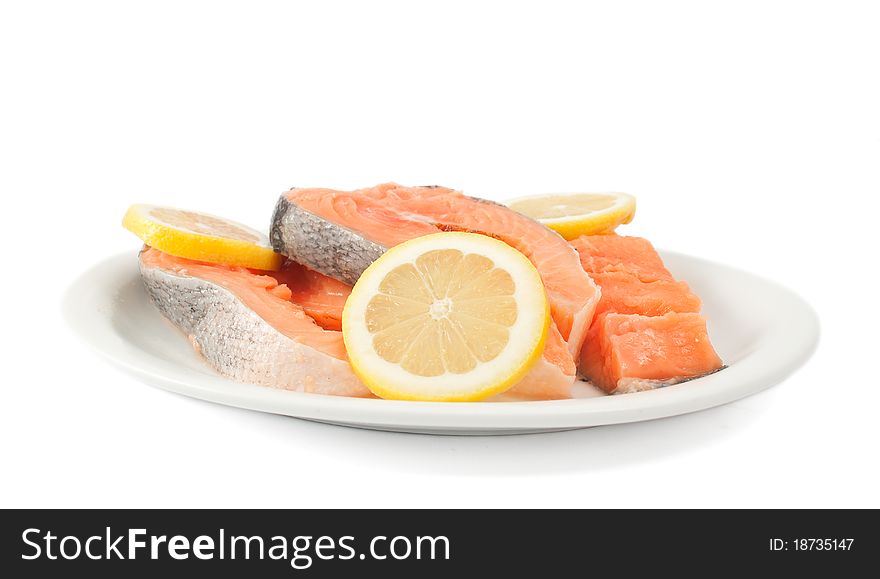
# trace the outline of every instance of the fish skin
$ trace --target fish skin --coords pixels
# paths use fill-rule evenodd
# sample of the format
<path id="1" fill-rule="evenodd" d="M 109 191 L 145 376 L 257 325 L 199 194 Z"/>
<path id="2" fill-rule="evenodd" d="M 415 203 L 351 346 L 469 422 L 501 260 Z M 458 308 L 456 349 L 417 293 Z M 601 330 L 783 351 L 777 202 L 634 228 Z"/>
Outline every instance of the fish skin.
<path id="1" fill-rule="evenodd" d="M 270 239 L 273 249 L 310 268 L 348 284 L 353 285 L 368 266 L 382 255 L 388 248 L 374 242 L 344 226 L 326 220 L 300 207 L 282 195 L 275 206 L 270 229 Z"/>
<path id="2" fill-rule="evenodd" d="M 372 395 L 353 373 L 347 361 L 327 355 L 282 334 L 239 300 L 231 291 L 219 285 L 200 278 L 172 273 L 157 267 L 147 266 L 141 261 L 141 276 L 150 299 L 160 312 L 186 335 L 195 348 L 218 373 L 236 381 L 295 391 L 361 397 Z"/>

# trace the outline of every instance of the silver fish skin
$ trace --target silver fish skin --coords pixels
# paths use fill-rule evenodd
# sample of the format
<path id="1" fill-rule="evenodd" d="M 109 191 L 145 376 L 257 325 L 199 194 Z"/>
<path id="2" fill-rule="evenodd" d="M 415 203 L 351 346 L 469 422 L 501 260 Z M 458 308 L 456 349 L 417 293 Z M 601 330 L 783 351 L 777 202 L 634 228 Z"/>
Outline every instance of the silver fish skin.
<path id="1" fill-rule="evenodd" d="M 389 249 L 374 242 L 355 231 L 322 218 L 302 208 L 282 195 L 275 206 L 270 227 L 270 238 L 273 249 L 295 261 L 323 274 L 351 285 L 355 283 L 366 268 Z"/>
<path id="2" fill-rule="evenodd" d="M 658 380 L 635 378 L 630 377 L 618 379 L 617 388 L 610 394 L 625 394 L 646 391 L 686 382 L 707 376 L 718 372 L 728 367 L 724 365 L 707 373 L 685 377 L 677 377 L 664 380 Z M 585 376 L 585 380 L 590 381 Z"/>
<path id="3" fill-rule="evenodd" d="M 360 397 L 371 396 L 370 392 L 353 373 L 347 361 L 333 357 L 292 339 L 280 332 L 245 305 L 229 289 L 197 277 L 176 274 L 141 262 L 141 276 L 149 297 L 158 310 L 188 337 L 193 346 L 218 373 L 230 379 L 251 384 L 302 392 Z"/>

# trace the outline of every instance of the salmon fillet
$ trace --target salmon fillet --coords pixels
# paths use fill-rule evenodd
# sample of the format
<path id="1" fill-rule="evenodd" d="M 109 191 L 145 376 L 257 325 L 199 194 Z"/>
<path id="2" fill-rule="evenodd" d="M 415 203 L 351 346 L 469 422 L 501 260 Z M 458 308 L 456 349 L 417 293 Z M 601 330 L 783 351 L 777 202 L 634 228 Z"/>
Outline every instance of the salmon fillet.
<path id="1" fill-rule="evenodd" d="M 692 293 L 686 283 L 672 280 L 659 279 L 647 282 L 641 280 L 635 275 L 621 271 L 589 274 L 602 290 L 602 295 L 597 308 L 597 315 L 607 311 L 628 314 L 637 314 L 649 316 L 658 316 L 670 312 L 700 312 L 701 300 Z"/>
<path id="2" fill-rule="evenodd" d="M 700 299 L 690 291 L 686 283 L 675 280 L 650 242 L 641 238 L 612 235 L 594 235 L 577 238 L 571 242 L 579 254 L 582 266 L 601 289 L 601 299 L 578 363 L 579 373 L 610 394 L 638 391 L 679 382 L 713 372 L 721 368 L 723 364 L 709 341 L 705 320 L 700 314 Z"/>
<path id="3" fill-rule="evenodd" d="M 679 382 L 721 369 L 722 363 L 711 344 L 707 334 L 705 319 L 700 314 L 670 312 L 661 316 L 644 316 L 632 314 L 602 313 L 594 323 L 588 338 L 590 346 L 584 349 L 579 369 L 593 383 L 610 393 L 625 393 L 646 390 Z"/>
<path id="4" fill-rule="evenodd" d="M 516 248 L 532 261 L 542 278 L 549 298 L 553 320 L 573 360 L 579 353 L 600 297 L 599 289 L 582 267 L 577 253 L 561 236 L 533 220 L 495 203 L 469 197 L 445 187 L 407 187 L 389 183 L 371 188 L 348 192 L 325 189 L 294 189 L 282 195 L 274 212 L 270 236 L 275 249 L 294 260 L 326 275 L 353 284 L 364 270 L 388 248 L 416 237 L 449 230 L 477 232 L 497 238 Z"/>
<path id="5" fill-rule="evenodd" d="M 673 277 L 650 242 L 642 238 L 611 234 L 582 236 L 570 242 L 578 253 L 582 266 L 587 273 L 594 274 L 616 272 L 628 273 L 645 282 L 660 280 L 674 281 Z"/>

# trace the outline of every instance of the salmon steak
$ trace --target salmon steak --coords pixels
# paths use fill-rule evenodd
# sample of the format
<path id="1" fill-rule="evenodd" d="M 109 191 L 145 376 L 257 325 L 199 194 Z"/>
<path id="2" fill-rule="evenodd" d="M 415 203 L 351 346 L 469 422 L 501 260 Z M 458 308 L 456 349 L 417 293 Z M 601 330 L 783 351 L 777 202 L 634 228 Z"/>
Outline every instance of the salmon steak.
<path id="1" fill-rule="evenodd" d="M 139 257 L 141 276 L 150 299 L 160 312 L 186 335 L 191 344 L 218 373 L 236 381 L 302 392 L 355 397 L 372 397 L 371 393 L 354 374 L 348 362 L 340 325 L 342 311 L 352 286 L 288 260 L 278 272 L 267 272 L 238 267 L 201 262 L 170 255 L 146 246 Z M 553 329 L 548 336 L 543 356 L 520 381 L 503 395 L 503 399 L 548 399 L 569 398 L 576 375 L 575 365 L 559 332 Z"/>
<path id="2" fill-rule="evenodd" d="M 523 253 L 536 267 L 544 284 L 550 304 L 552 319 L 572 358 L 577 359 L 600 299 L 600 290 L 583 268 L 577 252 L 564 238 L 540 223 L 496 203 L 466 196 L 460 192 L 443 187 L 407 187 L 389 183 L 351 192 L 326 189 L 293 189 L 283 194 L 276 205 L 271 224 L 270 237 L 273 248 L 293 260 L 328 276 L 353 285 L 366 268 L 389 248 L 414 238 L 443 231 L 463 231 L 483 234 L 499 239 Z"/>
<path id="3" fill-rule="evenodd" d="M 351 373 L 341 332 L 324 329 L 297 304 L 291 301 L 292 291 L 272 276 L 244 268 L 204 263 L 173 256 L 145 246 L 139 257 L 141 275 L 149 297 L 159 311 L 185 334 L 193 346 L 219 374 L 237 381 L 290 390 L 345 396 L 370 396 L 370 391 Z"/>
<path id="4" fill-rule="evenodd" d="M 608 393 L 622 393 L 646 390 L 695 378 L 722 369 L 722 364 L 709 339 L 705 319 L 699 314 L 701 303 L 685 283 L 675 280 L 652 245 L 645 239 L 612 235 L 581 236 L 570 243 L 578 251 L 583 268 L 601 289 L 601 298 L 578 363 L 579 371 L 585 378 Z"/>

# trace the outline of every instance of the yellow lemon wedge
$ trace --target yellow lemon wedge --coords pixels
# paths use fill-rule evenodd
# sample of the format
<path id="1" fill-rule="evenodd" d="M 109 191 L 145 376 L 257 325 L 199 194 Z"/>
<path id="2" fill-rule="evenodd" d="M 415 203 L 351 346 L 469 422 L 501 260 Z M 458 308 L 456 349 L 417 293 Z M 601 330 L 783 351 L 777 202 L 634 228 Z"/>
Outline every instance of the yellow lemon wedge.
<path id="1" fill-rule="evenodd" d="M 631 222 L 635 214 L 636 201 L 633 196 L 623 193 L 574 193 L 570 194 L 549 194 L 524 197 L 511 200 L 506 203 L 511 209 L 534 219 L 557 232 L 566 239 L 570 240 L 582 235 L 612 233 L 617 226 Z"/>
<path id="2" fill-rule="evenodd" d="M 145 204 L 137 204 L 130 206 L 123 219 L 123 226 L 143 240 L 145 244 L 172 255 L 200 261 L 272 271 L 279 269 L 285 258 L 273 251 L 266 236 L 258 231 L 233 221 L 199 212 Z"/>
<path id="3" fill-rule="evenodd" d="M 366 269 L 354 287 L 342 314 L 342 329 L 349 360 L 356 374 L 375 395 L 387 399 L 437 401 L 478 401 L 514 386 L 542 355 L 551 317 L 547 297 L 537 270 L 525 256 L 503 242 L 480 234 L 449 232 L 415 238 L 390 249 Z"/>

